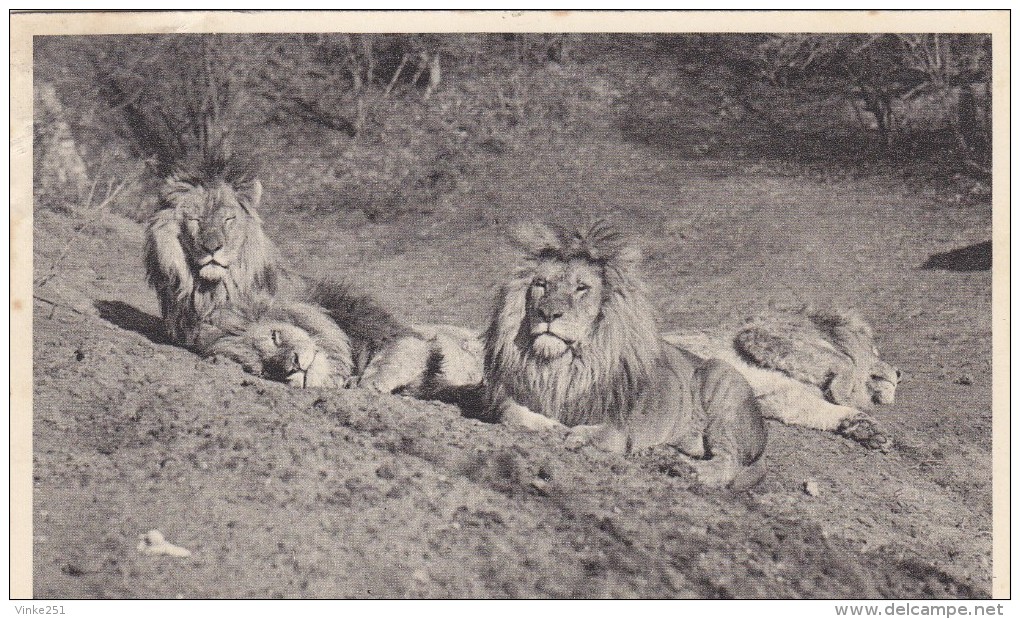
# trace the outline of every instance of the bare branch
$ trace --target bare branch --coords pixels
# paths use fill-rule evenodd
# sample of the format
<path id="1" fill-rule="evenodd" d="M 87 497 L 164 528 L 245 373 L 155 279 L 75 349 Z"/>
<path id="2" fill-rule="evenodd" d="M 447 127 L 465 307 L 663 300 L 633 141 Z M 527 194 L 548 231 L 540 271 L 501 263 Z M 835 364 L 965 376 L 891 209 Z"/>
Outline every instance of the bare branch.
<path id="1" fill-rule="evenodd" d="M 388 97 L 394 86 L 397 82 L 409 58 L 409 54 L 403 54 L 399 65 L 384 92 L 384 96 Z"/>
<path id="2" fill-rule="evenodd" d="M 51 299 L 35 293 L 33 293 L 33 299 L 39 301 L 49 304 L 54 310 L 59 307 L 60 308 L 66 309 L 76 314 L 83 316 L 87 316 L 88 314 L 78 309 L 71 305 Z M 48 318 L 53 319 L 53 311 Z"/>

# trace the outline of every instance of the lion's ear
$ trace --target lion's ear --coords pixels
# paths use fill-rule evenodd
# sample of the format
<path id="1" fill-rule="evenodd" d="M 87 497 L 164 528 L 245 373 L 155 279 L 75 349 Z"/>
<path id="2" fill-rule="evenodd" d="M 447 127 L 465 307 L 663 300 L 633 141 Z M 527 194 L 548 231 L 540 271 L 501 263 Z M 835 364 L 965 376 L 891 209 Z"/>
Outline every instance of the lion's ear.
<path id="1" fill-rule="evenodd" d="M 529 255 L 539 255 L 545 251 L 559 249 L 562 243 L 559 235 L 556 230 L 544 224 L 538 223 L 529 223 L 517 226 L 511 233 L 511 240 L 521 249 Z"/>
<path id="2" fill-rule="evenodd" d="M 643 255 L 641 249 L 635 245 L 630 243 L 623 245 L 614 258 L 623 265 L 629 267 L 637 267 L 643 259 Z"/>
<path id="3" fill-rule="evenodd" d="M 256 179 L 247 182 L 239 184 L 235 189 L 238 200 L 245 208 L 252 210 L 259 208 L 263 190 L 261 182 Z"/>

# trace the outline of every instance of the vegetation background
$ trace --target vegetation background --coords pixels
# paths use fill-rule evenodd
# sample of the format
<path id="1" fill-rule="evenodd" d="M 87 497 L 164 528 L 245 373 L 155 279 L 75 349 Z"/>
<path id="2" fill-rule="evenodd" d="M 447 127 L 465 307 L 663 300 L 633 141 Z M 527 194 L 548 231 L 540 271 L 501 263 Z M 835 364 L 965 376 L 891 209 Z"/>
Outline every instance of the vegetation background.
<path id="1" fill-rule="evenodd" d="M 821 175 L 854 175 L 898 172 L 909 178 L 956 189 L 962 200 L 987 201 L 989 190 L 991 107 L 990 36 L 971 34 L 866 34 L 838 35 L 727 34 L 649 35 L 513 34 L 259 35 L 37 37 L 36 67 L 43 109 L 53 100 L 82 154 L 84 167 L 66 199 L 79 204 L 91 179 L 128 178 L 148 154 L 121 111 L 138 100 L 160 108 L 182 128 L 203 97 L 221 97 L 223 121 L 263 150 L 269 193 L 281 209 L 356 213 L 370 221 L 391 220 L 405 214 L 426 214 L 484 182 L 492 157 L 544 148 L 562 148 L 565 140 L 597 136 L 667 146 L 678 156 L 696 159 L 723 157 Z M 121 194 L 115 209 L 143 221 L 151 208 L 139 189 Z M 50 114 L 37 115 L 37 161 L 46 158 L 54 129 Z M 209 96 L 205 84 L 217 85 L 220 93 Z M 45 185 L 51 175 L 40 173 L 36 185 Z M 120 88 L 103 88 L 114 78 Z"/>

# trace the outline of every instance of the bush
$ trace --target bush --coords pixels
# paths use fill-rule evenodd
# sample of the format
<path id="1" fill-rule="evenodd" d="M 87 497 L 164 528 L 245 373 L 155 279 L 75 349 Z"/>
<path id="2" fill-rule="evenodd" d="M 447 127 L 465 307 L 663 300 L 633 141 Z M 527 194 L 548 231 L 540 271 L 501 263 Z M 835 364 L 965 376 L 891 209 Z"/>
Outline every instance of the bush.
<path id="1" fill-rule="evenodd" d="M 88 166 L 101 158 L 106 175 L 125 178 L 144 160 L 158 176 L 177 149 L 210 136 L 205 118 L 215 117 L 218 135 L 263 163 L 263 177 L 276 201 L 296 210 L 361 210 L 371 221 L 433 211 L 451 192 L 468 191 L 484 178 L 489 159 L 567 136 L 609 135 L 671 146 L 690 157 L 747 155 L 799 159 L 812 148 L 787 148 L 793 143 L 832 149 L 835 135 L 868 162 L 883 159 L 908 163 L 914 157 L 961 164 L 952 173 L 980 174 L 990 161 L 990 45 L 985 35 L 814 35 L 340 34 L 204 35 L 150 35 L 36 38 L 36 80 L 53 84 L 78 150 Z M 117 207 L 141 218 L 151 206 L 127 191 Z M 179 143 L 155 136 L 151 128 L 164 126 Z M 925 142 L 938 151 L 935 155 L 917 150 Z M 830 160 L 833 152 L 822 152 L 816 161 Z"/>

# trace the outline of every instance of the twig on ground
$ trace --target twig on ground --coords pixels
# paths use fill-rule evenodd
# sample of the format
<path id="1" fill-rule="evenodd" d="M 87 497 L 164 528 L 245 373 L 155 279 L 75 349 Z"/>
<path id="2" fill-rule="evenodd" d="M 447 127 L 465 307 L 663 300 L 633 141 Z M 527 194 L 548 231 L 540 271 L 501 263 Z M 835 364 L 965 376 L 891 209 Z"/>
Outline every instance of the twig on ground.
<path id="1" fill-rule="evenodd" d="M 111 178 L 108 185 L 105 197 L 100 203 L 93 208 L 88 208 L 86 221 L 76 229 L 57 257 L 51 264 L 46 273 L 34 281 L 34 287 L 38 289 L 46 285 L 57 273 L 59 268 L 68 255 L 75 244 L 91 226 L 99 220 L 107 206 L 121 193 L 123 189 L 131 183 L 133 179 L 126 179 L 115 185 Z"/>
<path id="2" fill-rule="evenodd" d="M 88 314 L 68 304 L 45 297 L 34 293 L 32 299 L 49 304 L 52 308 L 51 312 L 48 318 L 52 319 L 57 307 L 69 310 L 74 313 L 83 316 L 87 316 Z"/>

